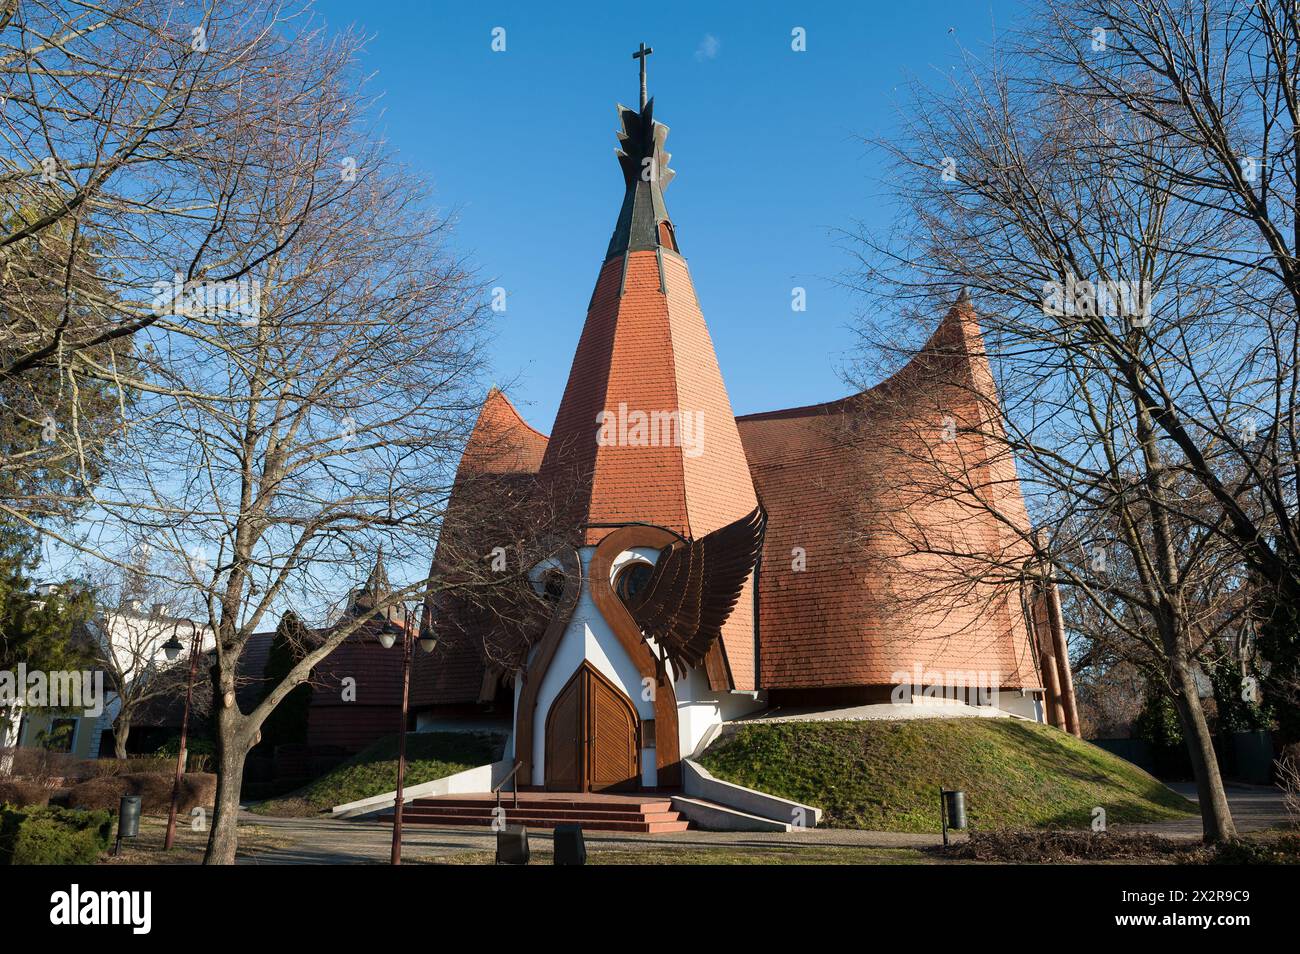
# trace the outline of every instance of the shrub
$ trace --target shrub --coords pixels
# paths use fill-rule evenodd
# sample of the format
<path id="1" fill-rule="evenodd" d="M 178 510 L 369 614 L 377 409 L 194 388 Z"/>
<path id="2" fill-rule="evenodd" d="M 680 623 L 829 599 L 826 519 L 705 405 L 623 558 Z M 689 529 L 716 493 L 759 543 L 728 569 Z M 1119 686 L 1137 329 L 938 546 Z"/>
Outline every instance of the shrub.
<path id="1" fill-rule="evenodd" d="M 169 809 L 174 781 L 174 774 L 150 773 L 130 773 L 122 775 L 92 779 L 75 786 L 68 797 L 71 808 L 116 810 L 123 795 L 140 795 L 142 814 L 166 814 Z M 188 773 L 183 777 L 178 800 L 178 812 L 184 814 L 198 806 L 211 807 L 215 802 L 216 776 L 205 773 Z"/>
<path id="2" fill-rule="evenodd" d="M 106 776 L 91 779 L 73 786 L 68 794 L 68 806 L 72 809 L 97 810 L 117 810 L 122 795 L 126 794 L 126 785 L 121 776 Z"/>
<path id="3" fill-rule="evenodd" d="M 983 831 L 971 831 L 967 840 L 935 851 L 958 859 L 987 862 L 1034 863 L 1059 863 L 1069 861 L 1141 860 L 1160 855 L 1175 857 L 1189 852 L 1189 845 L 1162 836 L 1146 833 L 1124 833 L 1066 830 L 1030 830 L 996 829 Z"/>
<path id="4" fill-rule="evenodd" d="M 1286 835 L 1273 839 L 1266 839 L 1258 841 L 1236 840 L 1204 849 L 1205 863 L 1220 865 L 1291 865 L 1300 864 L 1300 836 Z"/>
<path id="5" fill-rule="evenodd" d="M 39 782 L 51 779 L 74 778 L 83 777 L 85 760 L 66 753 L 52 752 L 39 747 L 27 746 L 23 747 L 0 749 L 0 765 L 4 765 L 6 774 Z"/>
<path id="6" fill-rule="evenodd" d="M 211 773 L 203 772 L 190 772 L 183 777 L 179 802 L 178 811 L 188 814 L 196 807 L 213 808 L 215 804 L 217 783 L 217 776 Z"/>
<path id="7" fill-rule="evenodd" d="M 54 865 L 93 864 L 101 852 L 107 849 L 111 835 L 112 815 L 105 811 L 78 811 L 47 807 L 24 809 L 0 809 L 0 864 L 15 865 Z"/>
<path id="8" fill-rule="evenodd" d="M 18 779 L 12 780 L 0 780 L 0 804 L 8 804 L 19 808 L 44 806 L 48 803 L 51 791 L 37 782 Z"/>
<path id="9" fill-rule="evenodd" d="M 120 773 L 119 761 L 126 761 L 109 758 L 102 758 L 87 761 L 82 777 L 77 781 L 81 781 L 103 777 L 110 777 Z"/>
<path id="10" fill-rule="evenodd" d="M 215 746 L 212 740 L 199 736 L 189 737 L 186 744 L 187 753 L 186 772 L 206 772 L 210 770 L 215 761 Z M 179 734 L 169 739 L 155 751 L 153 758 L 164 763 L 174 772 L 179 749 Z M 143 771 L 138 768 L 134 771 Z"/>
<path id="11" fill-rule="evenodd" d="M 1274 764 L 1277 783 L 1283 792 L 1283 802 L 1292 826 L 1300 829 L 1300 743 L 1293 743 L 1284 749 L 1281 756 Z"/>
<path id="12" fill-rule="evenodd" d="M 78 780 L 86 780 L 102 777 L 113 777 L 127 774 L 150 773 L 172 773 L 175 769 L 175 754 L 170 759 L 157 756 L 133 756 L 127 759 L 103 758 L 86 762 L 82 774 Z"/>

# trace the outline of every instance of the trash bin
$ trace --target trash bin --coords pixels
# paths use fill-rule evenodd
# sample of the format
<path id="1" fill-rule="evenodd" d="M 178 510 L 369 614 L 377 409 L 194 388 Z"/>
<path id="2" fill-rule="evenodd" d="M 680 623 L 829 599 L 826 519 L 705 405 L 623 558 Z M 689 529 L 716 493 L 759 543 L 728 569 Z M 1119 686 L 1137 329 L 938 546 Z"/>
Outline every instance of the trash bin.
<path id="1" fill-rule="evenodd" d="M 967 824 L 964 791 L 956 790 L 943 791 L 944 805 L 948 827 L 955 829 L 965 829 Z"/>

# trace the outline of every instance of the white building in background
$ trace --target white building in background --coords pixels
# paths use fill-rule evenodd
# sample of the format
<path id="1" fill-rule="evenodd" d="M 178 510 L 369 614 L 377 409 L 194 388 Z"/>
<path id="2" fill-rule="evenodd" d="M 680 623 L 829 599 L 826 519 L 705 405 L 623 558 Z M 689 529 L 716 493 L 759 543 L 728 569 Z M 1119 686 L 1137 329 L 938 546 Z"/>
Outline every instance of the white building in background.
<path id="1" fill-rule="evenodd" d="M 184 617 L 172 616 L 166 604 L 146 606 L 137 600 L 87 623 L 86 634 L 96 645 L 106 693 L 102 712 L 92 716 L 59 713 L 46 710 L 22 712 L 20 708 L 10 714 L 7 722 L 0 721 L 0 747 L 47 745 L 53 740 L 57 749 L 82 758 L 110 757 L 114 753 L 111 739 L 101 746 L 106 733 L 110 735 L 123 701 L 115 688 L 119 680 L 129 687 L 151 679 L 171 662 L 163 647 L 174 637 L 183 645 L 178 657 L 184 659 L 196 630 L 200 632 L 201 652 L 215 649 L 215 638 L 210 628 Z"/>

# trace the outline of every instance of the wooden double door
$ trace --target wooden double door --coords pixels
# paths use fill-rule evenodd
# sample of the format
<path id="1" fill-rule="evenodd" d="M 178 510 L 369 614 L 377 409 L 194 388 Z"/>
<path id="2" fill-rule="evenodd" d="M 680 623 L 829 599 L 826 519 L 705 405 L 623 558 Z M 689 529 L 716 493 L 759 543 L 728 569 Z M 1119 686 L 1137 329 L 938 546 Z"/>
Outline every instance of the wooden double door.
<path id="1" fill-rule="evenodd" d="M 640 785 L 640 765 L 639 720 L 634 706 L 625 694 L 606 677 L 584 660 L 550 706 L 546 721 L 545 788 L 551 791 L 613 791 L 637 789 Z"/>

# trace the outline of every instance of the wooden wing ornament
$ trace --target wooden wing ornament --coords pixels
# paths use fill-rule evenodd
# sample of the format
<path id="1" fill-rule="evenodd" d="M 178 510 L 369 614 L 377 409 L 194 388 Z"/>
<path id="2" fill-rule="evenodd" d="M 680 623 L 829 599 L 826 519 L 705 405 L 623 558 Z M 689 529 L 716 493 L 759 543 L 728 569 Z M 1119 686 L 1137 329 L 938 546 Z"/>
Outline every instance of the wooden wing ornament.
<path id="1" fill-rule="evenodd" d="M 647 638 L 653 639 L 673 666 L 674 678 L 680 679 L 686 671 L 701 664 L 735 606 L 761 552 L 767 515 L 759 507 L 745 517 L 696 539 L 674 543 L 662 549 L 649 579 L 627 602 L 627 608 Z"/>

